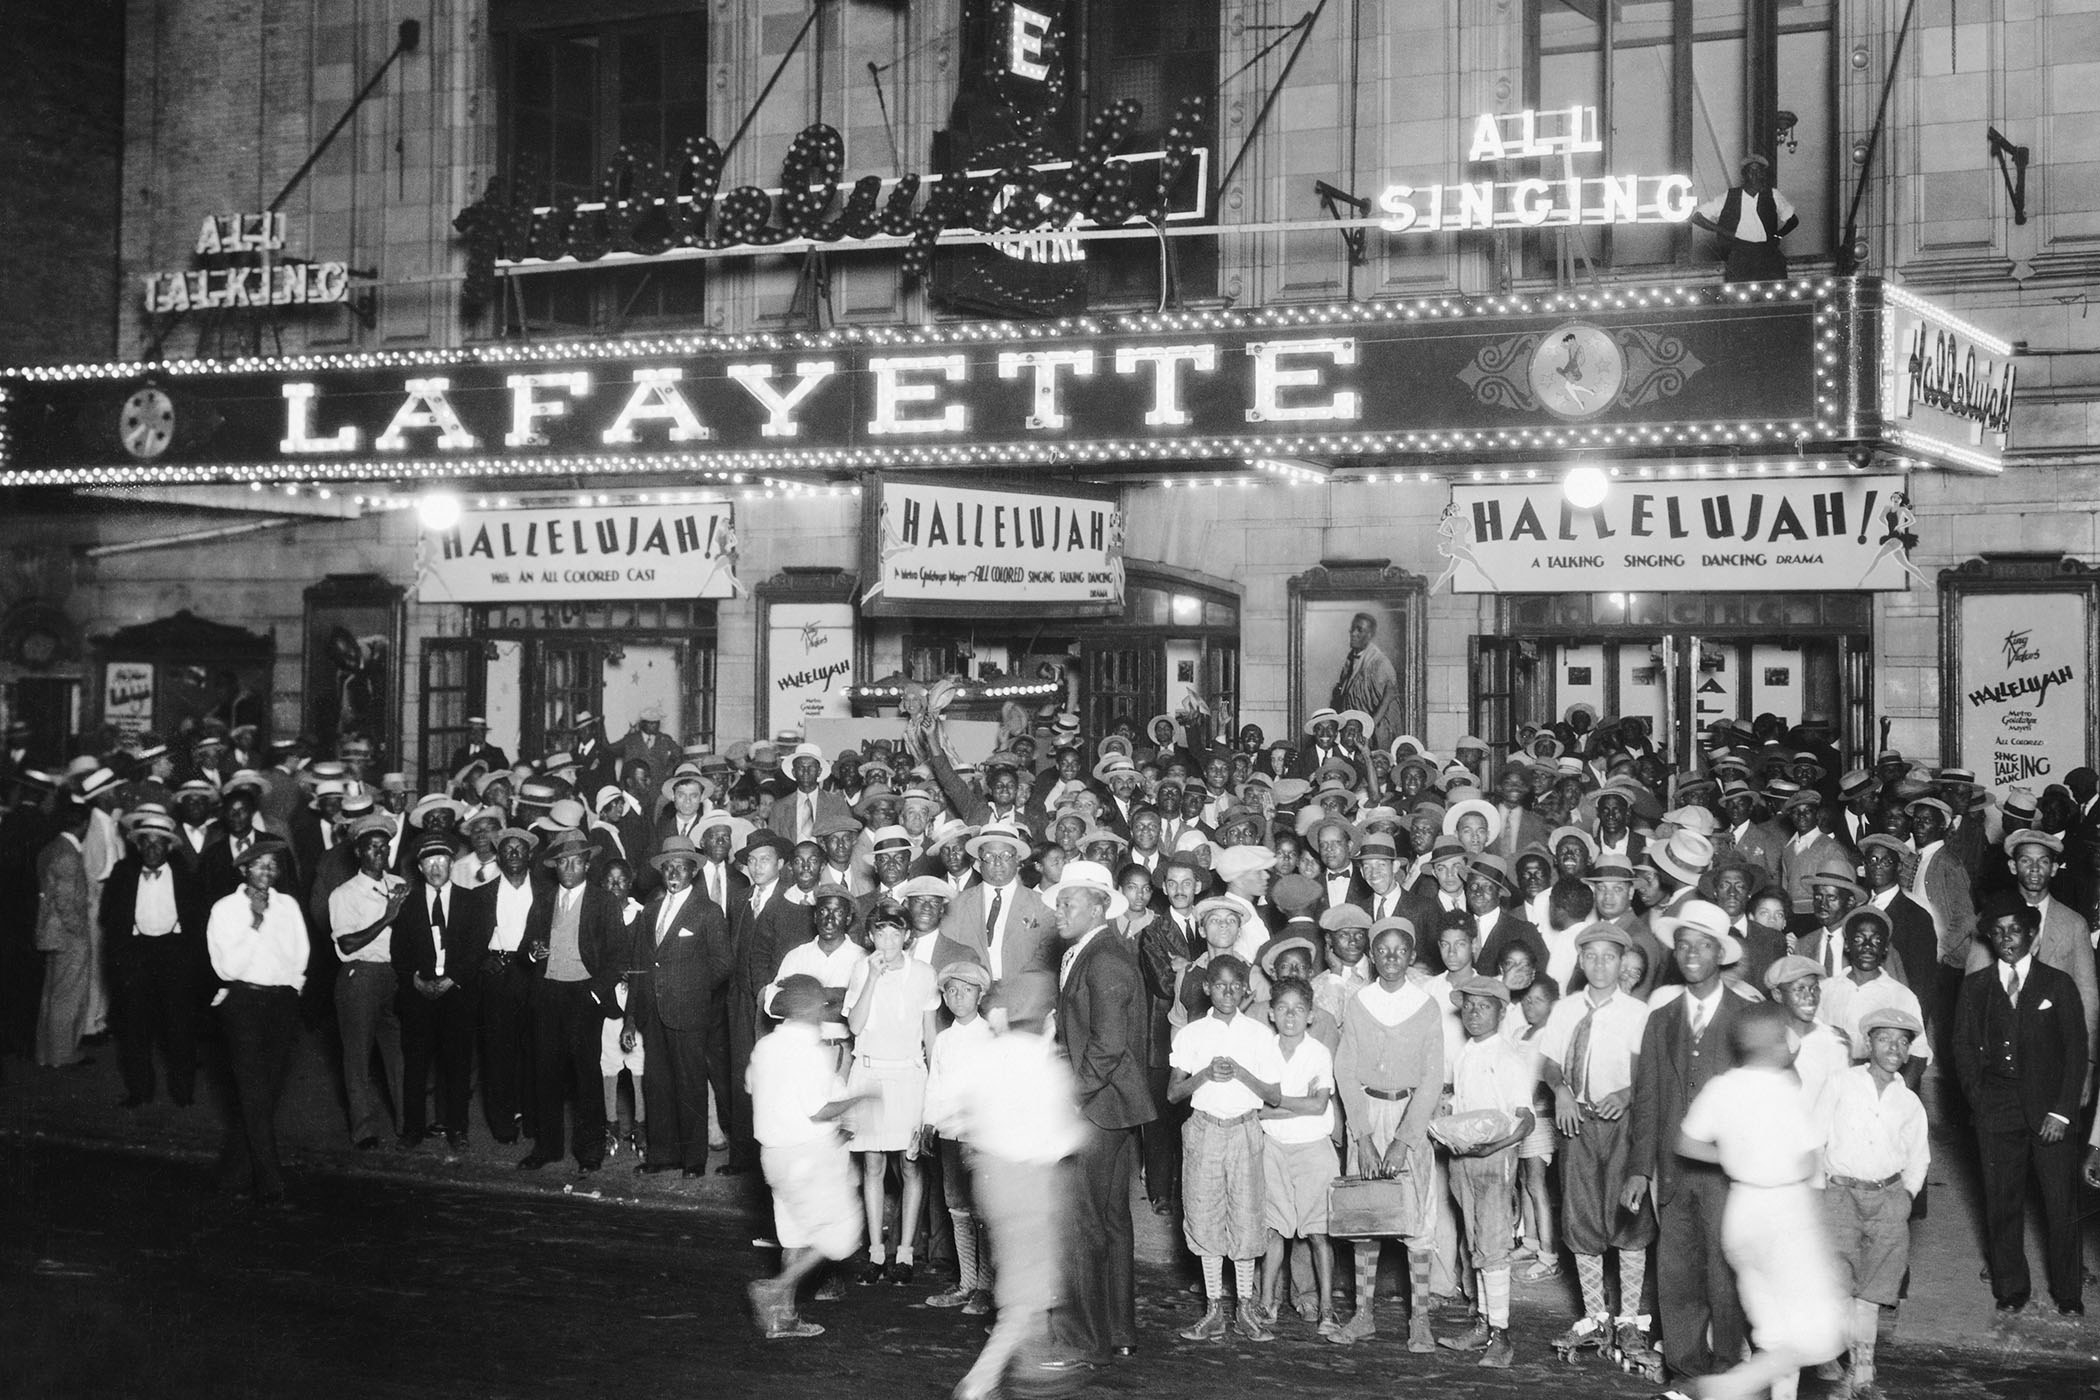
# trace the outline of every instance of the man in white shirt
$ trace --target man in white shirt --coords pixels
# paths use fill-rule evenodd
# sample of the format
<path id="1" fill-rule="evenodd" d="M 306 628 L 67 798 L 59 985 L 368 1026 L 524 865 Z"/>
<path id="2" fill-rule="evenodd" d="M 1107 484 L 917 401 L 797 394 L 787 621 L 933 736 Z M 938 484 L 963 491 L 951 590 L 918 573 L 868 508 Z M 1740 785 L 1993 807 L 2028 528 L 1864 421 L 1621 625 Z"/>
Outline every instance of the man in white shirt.
<path id="1" fill-rule="evenodd" d="M 218 1169 L 221 1190 L 250 1191 L 265 1206 L 282 1205 L 286 1190 L 278 1160 L 275 1118 L 289 1057 L 299 1031 L 298 991 L 303 987 L 310 952 L 305 921 L 297 900 L 274 887 L 282 865 L 292 858 L 288 848 L 273 838 L 252 845 L 239 861 L 244 887 L 214 903 L 205 933 L 212 970 L 227 986 L 215 1004 L 225 1039 L 232 1100 L 227 1109 L 227 1130 Z"/>
<path id="2" fill-rule="evenodd" d="M 408 883 L 388 871 L 388 856 L 395 829 L 392 817 L 376 813 L 358 819 L 348 835 L 359 869 L 329 895 L 327 905 L 333 945 L 342 964 L 333 987 L 342 1046 L 342 1070 L 348 1104 L 351 1141 L 362 1151 L 375 1150 L 388 1127 L 386 1103 L 375 1091 L 371 1074 L 371 1056 L 377 1048 L 390 1086 L 403 1083 L 399 1024 L 394 1003 L 398 983 L 391 962 L 391 926 L 408 899 Z"/>

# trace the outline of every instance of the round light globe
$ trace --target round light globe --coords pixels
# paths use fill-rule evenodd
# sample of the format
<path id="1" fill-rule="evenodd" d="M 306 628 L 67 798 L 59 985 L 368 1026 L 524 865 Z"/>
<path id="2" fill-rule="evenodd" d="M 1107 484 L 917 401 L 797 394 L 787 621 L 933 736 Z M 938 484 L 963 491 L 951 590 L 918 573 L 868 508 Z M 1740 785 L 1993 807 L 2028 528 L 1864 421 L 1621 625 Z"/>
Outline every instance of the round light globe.
<path id="1" fill-rule="evenodd" d="M 421 494 L 416 501 L 419 520 L 427 530 L 438 532 L 449 531 L 457 526 L 462 516 L 462 503 L 455 494 L 445 491 L 434 491 Z"/>
<path id="2" fill-rule="evenodd" d="M 1563 492 L 1568 501 L 1578 509 L 1593 509 L 1601 504 L 1609 493 L 1610 479 L 1602 469 L 1592 466 L 1580 466 L 1569 471 L 1562 483 Z"/>

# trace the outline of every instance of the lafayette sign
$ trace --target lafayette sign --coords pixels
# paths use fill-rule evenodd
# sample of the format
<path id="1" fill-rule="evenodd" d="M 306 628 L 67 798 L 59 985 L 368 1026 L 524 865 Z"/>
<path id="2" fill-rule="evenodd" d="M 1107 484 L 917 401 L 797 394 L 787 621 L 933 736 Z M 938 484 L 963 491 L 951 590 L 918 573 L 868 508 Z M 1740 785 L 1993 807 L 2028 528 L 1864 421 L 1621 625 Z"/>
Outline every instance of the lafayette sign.
<path id="1" fill-rule="evenodd" d="M 1911 575 L 1905 538 L 1909 515 L 1900 477 L 1818 473 L 1746 480 L 1619 481 L 1593 510 L 1572 505 L 1557 482 L 1455 486 L 1440 531 L 1445 580 L 1459 593 L 1504 592 L 1902 590 Z"/>
<path id="2" fill-rule="evenodd" d="M 419 600 L 428 603 L 665 598 L 724 598 L 737 596 L 737 543 L 731 504 L 722 501 L 694 504 L 469 511 L 448 531 L 426 531 L 420 543 Z"/>
<path id="3" fill-rule="evenodd" d="M 1818 395 L 1841 392 L 1817 373 L 1819 293 L 1802 282 L 1754 303 L 1722 303 L 1722 289 L 1683 292 L 1660 306 L 1629 294 L 1480 303 L 1381 303 L 1240 313 L 1187 313 L 1019 329 L 978 324 L 947 330 L 843 330 L 820 336 L 633 341 L 592 348 L 493 346 L 189 369 L 166 390 L 200 427 L 149 459 L 91 431 L 116 389 L 96 374 L 12 382 L 5 466 L 15 484 L 162 480 L 331 479 L 538 472 L 1075 464 L 1357 453 L 1533 453 L 1577 446 L 1796 443 L 1837 431 Z M 150 462 L 168 476 L 99 471 Z"/>
<path id="4" fill-rule="evenodd" d="M 895 616 L 1001 612 L 1049 616 L 1101 616 L 1121 613 L 1124 593 L 1124 522 L 1116 499 L 1098 496 L 957 488 L 928 482 L 883 478 L 869 493 L 872 528 L 863 531 L 872 555 L 861 606 L 864 615 Z"/>

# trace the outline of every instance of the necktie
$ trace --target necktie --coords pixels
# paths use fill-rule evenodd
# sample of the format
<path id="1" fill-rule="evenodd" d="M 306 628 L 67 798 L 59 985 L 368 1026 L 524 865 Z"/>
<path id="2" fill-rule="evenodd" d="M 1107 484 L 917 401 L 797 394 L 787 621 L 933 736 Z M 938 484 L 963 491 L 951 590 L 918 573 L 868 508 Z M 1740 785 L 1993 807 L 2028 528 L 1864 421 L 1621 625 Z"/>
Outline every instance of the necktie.
<path id="1" fill-rule="evenodd" d="M 673 919 L 675 911 L 673 898 L 667 896 L 660 911 L 655 932 L 656 942 L 661 943 Z"/>
<path id="2" fill-rule="evenodd" d="M 988 907 L 988 911 L 984 931 L 985 944 L 988 951 L 992 945 L 1003 904 L 1003 890 L 995 889 Z"/>
<path id="3" fill-rule="evenodd" d="M 1590 1102 L 1589 1087 L 1589 1068 L 1592 1026 L 1597 1009 L 1595 1002 L 1589 1002 L 1585 993 L 1586 1009 L 1571 1040 L 1568 1078 L 1575 1085 L 1577 1102 Z"/>
<path id="4" fill-rule="evenodd" d="M 158 880 L 163 873 L 163 869 L 142 869 L 141 874 L 142 879 L 149 882 Z"/>
<path id="5" fill-rule="evenodd" d="M 814 795 L 805 794 L 802 799 L 801 823 L 798 838 L 804 840 L 811 839 L 814 828 Z"/>
<path id="6" fill-rule="evenodd" d="M 434 894 L 431 908 L 430 923 L 432 930 L 441 934 L 445 928 L 445 917 L 443 900 L 441 894 Z"/>
<path id="7" fill-rule="evenodd" d="M 718 908 L 726 908 L 726 893 L 724 872 L 720 866 L 711 866 L 709 872 L 709 885 L 710 897 Z"/>
<path id="8" fill-rule="evenodd" d="M 431 909 L 430 923 L 434 956 L 434 976 L 441 978 L 445 975 L 445 949 L 444 945 L 445 917 L 443 896 L 439 893 L 434 893 Z"/>
<path id="9" fill-rule="evenodd" d="M 1705 1003 L 1693 997 L 1691 1001 L 1690 1014 L 1691 1034 L 1695 1043 L 1701 1040 L 1711 1012 Z"/>
<path id="10" fill-rule="evenodd" d="M 2017 964 L 2008 966 L 2008 974 L 2006 985 L 2007 997 L 2017 1011 L 2017 1001 L 2022 985 Z"/>
<path id="11" fill-rule="evenodd" d="M 1061 986 L 1068 977 L 1070 969 L 1079 950 L 1077 943 L 1063 954 L 1060 964 L 1059 980 Z"/>

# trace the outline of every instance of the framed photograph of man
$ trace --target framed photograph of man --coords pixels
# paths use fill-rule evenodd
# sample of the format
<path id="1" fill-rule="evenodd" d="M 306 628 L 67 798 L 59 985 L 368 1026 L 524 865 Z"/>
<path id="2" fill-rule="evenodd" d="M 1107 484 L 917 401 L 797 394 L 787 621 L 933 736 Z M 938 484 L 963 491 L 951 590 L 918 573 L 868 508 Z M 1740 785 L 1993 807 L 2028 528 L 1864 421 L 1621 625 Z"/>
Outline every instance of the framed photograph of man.
<path id="1" fill-rule="evenodd" d="M 1404 732 L 1420 733 L 1426 703 L 1421 662 L 1424 644 L 1425 590 L 1423 578 L 1380 561 L 1329 561 L 1289 580 L 1290 624 L 1291 727 L 1296 734 L 1317 709 L 1361 710 L 1372 717 L 1373 738 L 1382 747 Z"/>

